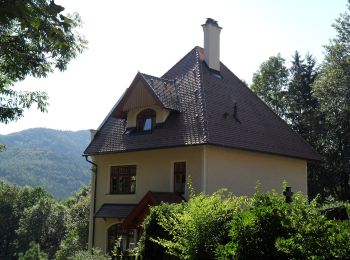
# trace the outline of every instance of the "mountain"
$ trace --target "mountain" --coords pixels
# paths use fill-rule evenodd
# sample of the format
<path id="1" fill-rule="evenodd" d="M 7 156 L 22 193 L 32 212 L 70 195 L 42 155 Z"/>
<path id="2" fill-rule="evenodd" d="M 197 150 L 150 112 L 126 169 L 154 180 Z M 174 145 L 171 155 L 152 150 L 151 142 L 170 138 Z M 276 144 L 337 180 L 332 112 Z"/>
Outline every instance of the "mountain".
<path id="1" fill-rule="evenodd" d="M 83 185 L 88 184 L 90 179 L 90 171 L 91 165 L 82 157 L 82 153 L 89 143 L 90 137 L 89 131 L 85 130 L 75 132 L 69 131 L 62 131 L 43 128 L 33 128 L 16 133 L 5 135 L 0 135 L 0 144 L 6 144 L 6 150 L 0 153 L 0 181 L 4 181 L 17 184 L 21 186 L 27 185 L 32 186 L 42 186 L 56 198 L 62 199 L 67 197 L 72 194 Z"/>

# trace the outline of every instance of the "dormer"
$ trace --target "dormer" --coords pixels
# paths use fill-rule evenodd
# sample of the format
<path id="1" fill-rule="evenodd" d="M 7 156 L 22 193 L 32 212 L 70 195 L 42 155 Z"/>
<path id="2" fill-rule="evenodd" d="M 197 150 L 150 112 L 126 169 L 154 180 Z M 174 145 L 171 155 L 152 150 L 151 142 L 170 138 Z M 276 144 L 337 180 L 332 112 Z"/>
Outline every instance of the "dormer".
<path id="1" fill-rule="evenodd" d="M 159 125 L 164 123 L 172 111 L 178 111 L 178 100 L 177 93 L 174 81 L 155 77 L 140 73 L 138 73 L 129 88 L 125 92 L 113 111 L 112 116 L 122 119 L 126 119 L 127 123 L 126 129 L 136 132 L 149 132 Z"/>

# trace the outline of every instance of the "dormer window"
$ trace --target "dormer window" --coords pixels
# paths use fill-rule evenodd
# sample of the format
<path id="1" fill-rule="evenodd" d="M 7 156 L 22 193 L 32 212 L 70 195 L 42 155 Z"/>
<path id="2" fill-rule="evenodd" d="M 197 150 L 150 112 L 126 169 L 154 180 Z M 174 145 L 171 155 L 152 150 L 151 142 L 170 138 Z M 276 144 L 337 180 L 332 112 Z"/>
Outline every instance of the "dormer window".
<path id="1" fill-rule="evenodd" d="M 136 130 L 137 132 L 148 131 L 152 130 L 156 125 L 156 113 L 154 110 L 150 109 L 145 109 L 138 114 L 136 120 Z"/>

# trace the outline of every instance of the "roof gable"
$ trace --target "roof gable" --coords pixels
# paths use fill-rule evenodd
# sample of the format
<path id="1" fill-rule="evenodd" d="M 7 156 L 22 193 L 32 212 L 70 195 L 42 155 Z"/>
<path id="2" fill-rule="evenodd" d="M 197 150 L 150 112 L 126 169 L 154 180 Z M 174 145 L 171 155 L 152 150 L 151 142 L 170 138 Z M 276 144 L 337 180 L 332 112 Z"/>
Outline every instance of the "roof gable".
<path id="1" fill-rule="evenodd" d="M 111 115 L 117 118 L 126 118 L 126 115 L 129 110 L 148 106 L 157 105 L 163 108 L 174 110 L 178 110 L 178 101 L 175 86 L 173 81 L 162 79 L 144 74 L 138 72 L 130 86 L 124 93 L 122 98 L 114 109 Z"/>
<path id="2" fill-rule="evenodd" d="M 180 203 L 185 200 L 178 194 L 174 192 L 158 192 L 148 191 L 138 204 L 134 207 L 126 217 L 122 225 L 126 228 L 136 228 L 143 223 L 144 218 L 149 214 L 149 207 L 158 205 L 163 202 L 171 204 L 174 203 Z"/>

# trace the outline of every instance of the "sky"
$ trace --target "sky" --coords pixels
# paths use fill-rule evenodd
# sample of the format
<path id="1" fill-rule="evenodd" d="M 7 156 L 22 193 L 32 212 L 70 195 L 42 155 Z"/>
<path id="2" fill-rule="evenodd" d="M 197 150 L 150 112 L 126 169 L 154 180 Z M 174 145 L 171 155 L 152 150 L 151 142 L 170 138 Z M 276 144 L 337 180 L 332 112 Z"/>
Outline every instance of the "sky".
<path id="1" fill-rule="evenodd" d="M 241 79 L 249 83 L 262 62 L 279 53 L 288 61 L 297 49 L 303 55 L 310 52 L 320 64 L 324 56 L 323 48 L 336 33 L 331 26 L 340 13 L 345 12 L 347 0 L 183 0 L 170 1 L 166 0 L 132 0 L 126 1 L 104 0 L 95 1 L 89 0 L 56 0 L 55 2 L 65 7 L 65 13 L 79 12 L 84 25 L 79 30 L 89 42 L 87 49 L 68 65 L 68 69 L 63 72 L 56 71 L 43 79 L 28 78 L 14 85 L 14 90 L 39 90 L 48 92 L 49 102 L 48 113 L 42 113 L 34 108 L 26 111 L 20 120 L 5 125 L 0 123 L 0 134 L 7 134 L 20 131 L 28 128 L 41 127 L 65 130 L 97 129 L 122 94 L 129 86 L 138 71 L 155 76 L 160 77 L 195 46 L 203 46 L 203 31 L 201 26 L 209 16 L 217 21 L 222 28 L 220 52 L 221 61 Z"/>

